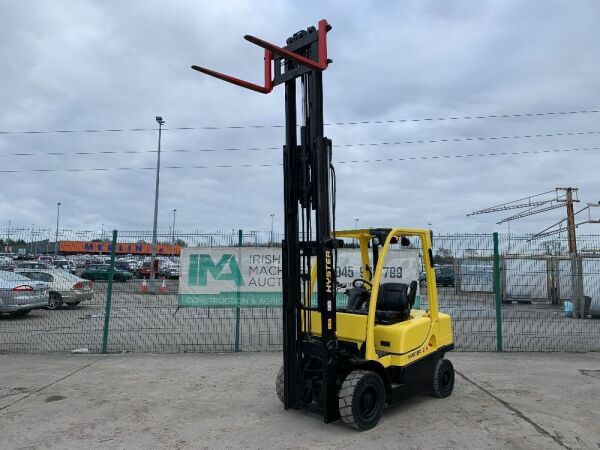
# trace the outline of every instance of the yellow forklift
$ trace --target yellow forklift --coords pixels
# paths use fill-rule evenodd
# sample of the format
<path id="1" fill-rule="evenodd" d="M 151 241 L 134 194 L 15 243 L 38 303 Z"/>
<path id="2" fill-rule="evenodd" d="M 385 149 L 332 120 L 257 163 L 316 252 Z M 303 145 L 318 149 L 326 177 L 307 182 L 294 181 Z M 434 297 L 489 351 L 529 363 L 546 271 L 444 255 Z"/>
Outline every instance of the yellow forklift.
<path id="1" fill-rule="evenodd" d="M 332 26 L 322 19 L 317 26 L 299 31 L 288 38 L 283 48 L 249 35 L 244 38 L 264 49 L 264 85 L 259 85 L 199 66 L 191 66 L 195 70 L 267 95 L 276 85 L 285 84 L 285 143 L 283 147 L 284 215 L 285 238 L 282 242 L 283 330 L 283 364 L 276 378 L 276 389 L 285 409 L 300 408 L 319 412 L 327 423 L 340 419 L 349 426 L 361 430 L 372 428 L 380 420 L 384 407 L 416 393 L 429 392 L 438 397 L 448 397 L 454 388 L 453 364 L 443 355 L 454 348 L 450 315 L 439 313 L 433 264 L 431 230 L 409 228 L 377 228 L 335 232 L 336 206 L 335 170 L 332 161 L 332 143 L 324 134 L 322 73 L 332 61 L 327 58 L 326 37 Z M 385 260 L 392 246 L 407 247 L 411 245 L 421 251 L 427 284 L 427 309 L 413 309 L 418 291 L 418 280 L 395 279 L 392 283 L 384 279 Z M 344 289 L 336 279 L 337 249 L 354 242 L 359 242 L 361 261 L 361 276 Z M 297 98 L 301 98 L 302 126 L 297 121 Z M 301 89 L 296 91 L 298 77 Z"/>
<path id="2" fill-rule="evenodd" d="M 361 430 L 370 428 L 378 422 L 385 406 L 420 392 L 430 392 L 437 397 L 446 397 L 451 394 L 454 383 L 454 372 L 451 362 L 444 358 L 444 353 L 454 348 L 450 316 L 438 311 L 437 292 L 432 261 L 430 230 L 405 228 L 381 229 L 337 231 L 334 236 L 344 242 L 358 242 L 361 258 L 360 274 L 365 278 L 355 278 L 342 295 L 338 292 L 335 302 L 346 306 L 336 310 L 338 410 L 342 421 L 350 426 Z M 428 310 L 413 309 L 418 289 L 417 279 L 406 283 L 382 281 L 388 254 L 392 247 L 411 245 L 422 249 L 427 283 Z M 320 311 L 311 311 L 302 315 L 302 331 L 316 337 L 322 337 Z M 314 378 L 311 384 L 304 387 L 303 401 L 312 400 L 314 390 L 319 380 Z M 283 366 L 279 372 L 276 384 L 278 397 L 283 401 L 284 387 Z M 312 301 L 313 294 L 304 296 L 306 312 Z M 311 281 L 312 291 L 316 282 L 316 270 L 313 266 Z"/>

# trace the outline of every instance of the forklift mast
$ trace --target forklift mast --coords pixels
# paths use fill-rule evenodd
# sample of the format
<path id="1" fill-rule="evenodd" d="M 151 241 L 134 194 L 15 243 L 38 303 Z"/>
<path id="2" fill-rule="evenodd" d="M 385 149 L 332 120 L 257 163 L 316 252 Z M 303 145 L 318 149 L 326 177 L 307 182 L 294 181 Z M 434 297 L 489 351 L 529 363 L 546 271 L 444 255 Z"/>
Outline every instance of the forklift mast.
<path id="1" fill-rule="evenodd" d="M 246 34 L 245 39 L 265 49 L 264 58 L 264 82 L 262 86 L 198 66 L 191 66 L 196 70 L 242 87 L 266 94 L 279 84 L 285 84 L 285 143 L 283 151 L 284 209 L 285 236 L 282 246 L 284 402 L 285 409 L 298 408 L 319 409 L 326 423 L 338 419 L 336 376 L 337 349 L 336 328 L 336 250 L 339 244 L 332 232 L 335 228 L 335 173 L 332 163 L 332 142 L 324 136 L 323 113 L 323 72 L 331 61 L 327 57 L 327 33 L 332 27 L 324 20 L 320 20 L 318 26 L 299 31 L 287 39 L 285 47 L 280 47 Z M 319 337 L 310 334 L 311 311 L 319 311 L 322 331 Z M 316 306 L 311 283 L 311 270 L 316 263 Z M 301 100 L 301 122 L 298 128 L 298 96 Z M 297 83 L 300 78 L 300 93 Z"/>

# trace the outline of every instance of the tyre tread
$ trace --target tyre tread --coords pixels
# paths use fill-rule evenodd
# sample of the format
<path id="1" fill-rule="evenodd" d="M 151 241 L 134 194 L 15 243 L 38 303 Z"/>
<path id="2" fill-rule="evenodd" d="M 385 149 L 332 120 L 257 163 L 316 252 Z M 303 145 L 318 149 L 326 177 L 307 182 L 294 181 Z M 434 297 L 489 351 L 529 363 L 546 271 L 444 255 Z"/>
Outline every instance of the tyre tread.
<path id="1" fill-rule="evenodd" d="M 284 403 L 284 371 L 283 366 L 281 366 L 277 375 L 276 382 L 276 390 L 277 396 L 282 403 Z"/>
<path id="2" fill-rule="evenodd" d="M 352 410 L 352 401 L 355 389 L 359 381 L 366 375 L 370 373 L 369 371 L 359 369 L 351 372 L 345 379 L 338 395 L 339 400 L 338 404 L 341 420 L 347 425 L 355 429 L 360 430 L 359 426 L 356 422 Z"/>
<path id="3" fill-rule="evenodd" d="M 452 390 L 447 394 L 444 393 L 441 386 L 441 382 L 440 378 L 441 374 L 440 366 L 446 362 L 450 364 L 450 367 L 454 373 L 454 370 L 452 364 L 449 359 L 443 358 L 439 358 L 435 365 L 433 376 L 432 385 L 432 392 L 435 397 L 442 398 L 448 397 L 452 392 Z"/>

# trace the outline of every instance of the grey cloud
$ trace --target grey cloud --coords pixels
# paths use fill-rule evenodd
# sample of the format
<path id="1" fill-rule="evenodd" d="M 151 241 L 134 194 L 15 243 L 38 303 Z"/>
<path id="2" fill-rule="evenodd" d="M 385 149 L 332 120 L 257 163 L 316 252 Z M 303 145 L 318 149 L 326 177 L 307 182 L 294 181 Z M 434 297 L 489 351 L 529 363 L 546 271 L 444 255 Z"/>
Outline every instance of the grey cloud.
<path id="1" fill-rule="evenodd" d="M 268 96 L 248 92 L 194 72 L 188 66 L 198 63 L 261 83 L 261 51 L 240 38 L 248 32 L 281 43 L 290 34 L 325 17 L 335 26 L 329 36 L 329 55 L 335 60 L 325 74 L 325 116 L 328 121 L 376 120 L 596 108 L 594 97 L 598 89 L 598 9 L 593 3 L 469 1 L 370 2 L 300 2 L 239 1 L 233 2 L 14 2 L 4 6 L 0 74 L 1 127 L 5 130 L 84 129 L 154 127 L 154 115 L 164 115 L 168 127 L 215 125 L 283 124 L 283 93 L 280 88 Z M 406 224 L 419 227 L 431 222 L 436 230 L 482 232 L 506 229 L 495 225 L 501 216 L 464 217 L 470 211 L 567 184 L 580 186 L 582 199 L 598 201 L 600 186 L 594 170 L 600 159 L 600 151 L 478 158 L 346 164 L 338 164 L 338 227 L 353 227 L 357 217 L 362 225 Z M 154 175 L 150 170 L 104 172 L 3 174 L 0 229 L 9 220 L 21 227 L 53 227 L 56 201 L 63 202 L 63 226 L 73 228 L 151 229 Z M 280 166 L 265 168 L 164 169 L 161 174 L 159 228 L 168 229 L 172 208 L 178 208 L 178 229 L 269 228 L 271 212 L 279 229 L 282 225 L 282 176 Z M 0 135 L 0 165 L 6 169 L 51 168 L 146 167 L 155 165 L 156 153 L 110 155 L 11 157 L 5 153 L 58 151 L 155 150 L 156 131 L 126 133 L 17 135 Z M 336 126 L 327 127 L 327 135 L 339 144 L 597 130 L 598 114 L 572 116 Z M 337 161 L 585 147 L 597 146 L 598 137 L 592 136 L 391 146 L 335 148 Z M 164 131 L 163 149 L 187 148 L 282 147 L 283 129 Z M 162 166 L 280 164 L 280 149 L 251 152 L 187 153 L 164 152 Z M 536 231 L 560 217 L 561 210 L 512 225 L 515 231 Z"/>

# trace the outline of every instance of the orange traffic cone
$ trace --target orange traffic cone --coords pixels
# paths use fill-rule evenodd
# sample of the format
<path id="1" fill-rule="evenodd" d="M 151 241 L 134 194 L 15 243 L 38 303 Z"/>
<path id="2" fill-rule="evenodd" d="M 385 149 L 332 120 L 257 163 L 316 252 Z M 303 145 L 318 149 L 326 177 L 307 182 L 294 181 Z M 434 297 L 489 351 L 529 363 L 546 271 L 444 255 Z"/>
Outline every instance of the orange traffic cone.
<path id="1" fill-rule="evenodd" d="M 168 289 L 166 285 L 166 280 L 167 279 L 163 278 L 162 284 L 159 290 L 160 293 L 167 293 L 168 291 Z"/>
<path id="2" fill-rule="evenodd" d="M 143 293 L 147 293 L 148 291 L 148 287 L 146 279 L 144 278 L 140 288 L 140 292 Z"/>

